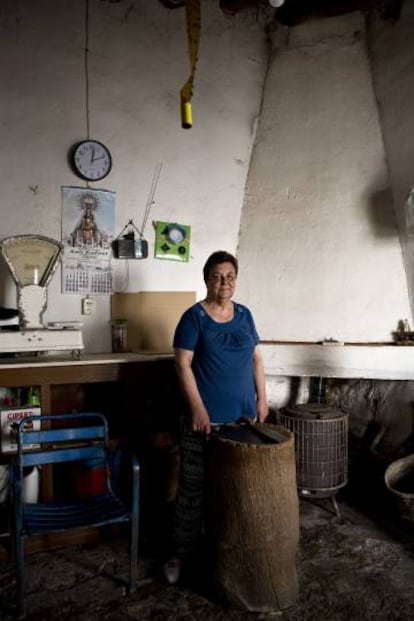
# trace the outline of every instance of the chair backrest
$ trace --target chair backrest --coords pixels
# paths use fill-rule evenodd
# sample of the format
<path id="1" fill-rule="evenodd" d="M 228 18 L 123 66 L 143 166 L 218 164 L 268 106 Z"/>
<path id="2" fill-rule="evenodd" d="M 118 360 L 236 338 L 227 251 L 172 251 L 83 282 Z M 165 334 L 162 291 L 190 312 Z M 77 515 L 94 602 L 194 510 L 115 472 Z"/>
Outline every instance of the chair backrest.
<path id="1" fill-rule="evenodd" d="M 17 459 L 19 469 L 30 466 L 96 459 L 107 461 L 108 433 L 108 425 L 106 419 L 102 414 L 93 412 L 83 412 L 67 414 L 46 416 L 33 416 L 25 418 L 18 424 L 17 435 Z M 36 430 L 32 424 L 36 421 L 40 421 L 40 429 Z"/>

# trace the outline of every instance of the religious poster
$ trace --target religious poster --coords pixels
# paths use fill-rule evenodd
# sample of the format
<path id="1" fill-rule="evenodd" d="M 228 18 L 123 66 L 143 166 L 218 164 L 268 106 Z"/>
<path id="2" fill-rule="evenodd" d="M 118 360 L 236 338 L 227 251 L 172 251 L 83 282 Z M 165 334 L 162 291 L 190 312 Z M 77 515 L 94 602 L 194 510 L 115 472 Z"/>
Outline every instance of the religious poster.
<path id="1" fill-rule="evenodd" d="M 94 294 L 112 294 L 111 244 L 115 235 L 115 223 L 116 219 L 115 206 L 115 193 L 104 190 L 93 190 L 89 188 L 62 187 L 62 242 L 64 246 L 62 261 L 62 293 L 83 295 Z"/>

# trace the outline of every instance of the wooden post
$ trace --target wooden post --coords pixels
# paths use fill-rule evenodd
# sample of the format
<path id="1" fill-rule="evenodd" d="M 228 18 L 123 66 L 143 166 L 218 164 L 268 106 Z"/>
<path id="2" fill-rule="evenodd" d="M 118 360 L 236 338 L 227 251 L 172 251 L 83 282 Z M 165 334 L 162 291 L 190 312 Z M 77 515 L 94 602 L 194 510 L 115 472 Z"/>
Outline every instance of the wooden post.
<path id="1" fill-rule="evenodd" d="M 53 495 L 53 473 L 52 466 L 43 466 L 42 471 L 40 499 L 45 502 L 51 502 Z M 42 384 L 40 387 L 40 393 L 41 413 L 45 416 L 50 415 L 52 410 L 51 395 L 51 387 L 47 384 Z M 50 428 L 50 423 L 47 421 L 47 427 Z"/>

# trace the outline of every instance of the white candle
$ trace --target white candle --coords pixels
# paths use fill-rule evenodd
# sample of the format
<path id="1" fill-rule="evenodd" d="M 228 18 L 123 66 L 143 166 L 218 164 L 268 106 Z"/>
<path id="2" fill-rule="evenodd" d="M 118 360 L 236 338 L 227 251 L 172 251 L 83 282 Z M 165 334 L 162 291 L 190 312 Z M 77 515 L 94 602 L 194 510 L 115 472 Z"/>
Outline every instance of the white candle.
<path id="1" fill-rule="evenodd" d="M 34 285 L 38 285 L 39 284 L 38 269 L 37 267 L 34 268 L 33 283 Z"/>

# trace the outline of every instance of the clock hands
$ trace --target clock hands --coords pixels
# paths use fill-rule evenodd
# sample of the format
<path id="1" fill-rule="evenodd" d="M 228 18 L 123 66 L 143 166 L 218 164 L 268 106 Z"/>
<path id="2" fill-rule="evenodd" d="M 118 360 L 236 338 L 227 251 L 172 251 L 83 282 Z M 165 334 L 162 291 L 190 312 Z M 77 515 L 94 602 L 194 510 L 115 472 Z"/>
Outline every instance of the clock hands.
<path id="1" fill-rule="evenodd" d="M 95 149 L 93 148 L 92 150 L 91 159 L 90 163 L 92 164 L 94 162 L 99 160 L 104 159 L 105 155 L 100 155 L 102 156 L 95 157 Z"/>

